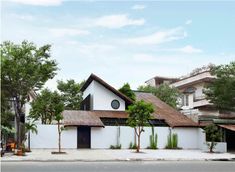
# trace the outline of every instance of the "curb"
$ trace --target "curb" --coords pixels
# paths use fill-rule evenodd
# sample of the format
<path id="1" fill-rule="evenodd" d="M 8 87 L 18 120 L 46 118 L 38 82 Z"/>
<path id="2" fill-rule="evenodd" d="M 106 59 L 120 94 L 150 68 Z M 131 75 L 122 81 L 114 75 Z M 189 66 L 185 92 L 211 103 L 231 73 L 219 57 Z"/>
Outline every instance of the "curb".
<path id="1" fill-rule="evenodd" d="M 170 161 L 235 161 L 235 158 L 227 159 L 228 158 L 214 159 L 164 159 L 158 158 L 160 159 L 116 159 L 98 160 L 80 159 L 68 160 L 64 160 L 60 159 L 56 160 L 41 160 L 37 159 L 37 160 L 32 159 L 24 160 L 1 160 L 2 164 L 4 162 L 154 162 L 159 161 L 157 162 Z"/>

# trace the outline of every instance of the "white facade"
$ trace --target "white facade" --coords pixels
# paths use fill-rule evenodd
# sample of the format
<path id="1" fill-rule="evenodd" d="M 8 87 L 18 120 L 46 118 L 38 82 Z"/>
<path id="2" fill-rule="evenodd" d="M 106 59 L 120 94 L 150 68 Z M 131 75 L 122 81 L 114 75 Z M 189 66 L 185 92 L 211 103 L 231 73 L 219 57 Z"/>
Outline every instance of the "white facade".
<path id="1" fill-rule="evenodd" d="M 134 143 L 135 141 L 134 129 L 130 127 L 126 126 L 120 126 L 120 130 L 118 126 L 106 126 L 105 128 L 95 127 L 91 127 L 91 148 L 98 149 L 109 149 L 111 145 L 116 145 L 120 143 L 124 149 L 129 148 L 130 142 Z M 58 148 L 58 138 L 57 125 L 37 125 L 38 130 L 38 134 L 31 134 L 31 148 Z M 172 133 L 178 133 L 178 147 L 185 149 L 201 149 L 203 144 L 205 141 L 205 135 L 200 128 L 187 128 L 176 128 L 172 129 Z M 70 127 L 62 132 L 62 136 L 61 140 L 62 148 L 77 148 L 77 127 Z M 167 138 L 170 132 L 171 128 L 167 127 L 154 127 L 154 131 L 158 136 L 158 148 L 162 149 L 166 147 L 167 142 Z M 141 134 L 141 148 L 147 148 L 150 144 L 149 138 L 152 133 L 152 127 L 145 127 L 144 130 L 146 131 Z M 118 138 L 118 133 L 120 135 Z"/>
<path id="2" fill-rule="evenodd" d="M 85 99 L 90 93 L 91 97 L 91 110 L 112 110 L 121 111 L 125 111 L 125 101 L 111 91 L 107 89 L 99 83 L 94 80 L 93 80 L 83 93 L 83 99 Z M 120 107 L 117 109 L 113 109 L 111 106 L 111 102 L 114 100 L 118 100 L 120 104 Z"/>

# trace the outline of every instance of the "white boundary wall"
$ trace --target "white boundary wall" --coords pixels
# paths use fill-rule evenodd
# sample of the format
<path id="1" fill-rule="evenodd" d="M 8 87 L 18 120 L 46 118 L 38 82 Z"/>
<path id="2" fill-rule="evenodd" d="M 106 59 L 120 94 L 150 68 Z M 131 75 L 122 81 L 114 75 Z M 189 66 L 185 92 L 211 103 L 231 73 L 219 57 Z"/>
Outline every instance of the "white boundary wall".
<path id="1" fill-rule="evenodd" d="M 58 148 L 58 136 L 57 125 L 37 125 L 38 134 L 35 134 L 31 133 L 30 141 L 31 147 L 32 148 Z M 62 148 L 77 148 L 77 128 L 75 127 L 68 127 L 70 128 L 65 128 L 67 129 L 63 131 L 61 137 L 61 144 Z M 26 142 L 26 147 L 27 145 L 27 140 Z"/>
<path id="2" fill-rule="evenodd" d="M 170 131 L 178 134 L 178 146 L 184 149 L 202 149 L 205 141 L 205 135 L 202 129 L 189 127 L 175 128 L 172 129 L 168 127 L 154 127 L 154 131 L 158 134 L 158 140 L 157 144 L 159 149 L 165 148 L 167 141 L 167 137 Z M 110 148 L 111 145 L 117 145 L 118 139 L 118 126 L 106 126 L 105 128 L 97 127 L 91 127 L 91 148 L 97 148 L 95 149 L 104 148 L 102 149 Z M 31 133 L 31 148 L 58 148 L 58 138 L 57 125 L 37 125 L 38 133 L 37 135 Z M 77 127 L 68 127 L 62 134 L 61 140 L 62 148 L 77 148 Z M 120 137 L 119 141 L 123 148 L 128 148 L 131 141 L 133 144 L 135 139 L 134 134 L 134 129 L 130 127 L 126 126 L 120 126 Z M 141 148 L 146 148 L 150 145 L 149 137 L 152 133 L 152 127 L 145 127 L 144 130 L 146 131 L 141 134 Z"/>

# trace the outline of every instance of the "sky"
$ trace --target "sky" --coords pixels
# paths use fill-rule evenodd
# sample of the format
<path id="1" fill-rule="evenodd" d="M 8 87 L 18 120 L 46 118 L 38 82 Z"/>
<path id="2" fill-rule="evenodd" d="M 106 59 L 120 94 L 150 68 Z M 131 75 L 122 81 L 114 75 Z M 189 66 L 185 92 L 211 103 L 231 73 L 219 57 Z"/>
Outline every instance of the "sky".
<path id="1" fill-rule="evenodd" d="M 108 83 L 116 88 L 120 88 L 123 84 L 127 82 L 131 85 L 132 89 L 136 89 L 139 85 L 143 85 L 145 81 L 155 76 L 178 77 L 188 74 L 195 68 L 212 63 L 217 65 L 222 64 L 226 64 L 235 60 L 235 1 L 209 1 L 205 2 L 199 1 L 191 1 L 189 2 L 181 1 L 100 1 L 90 0 L 86 1 L 44 0 L 1 0 L 1 41 L 5 41 L 9 40 L 17 44 L 25 40 L 35 43 L 38 47 L 47 44 L 51 44 L 51 58 L 57 60 L 59 69 L 54 79 L 47 82 L 45 86 L 51 89 L 56 89 L 56 80 L 62 80 L 73 79 L 78 82 L 88 78 L 92 72 L 103 79 Z"/>

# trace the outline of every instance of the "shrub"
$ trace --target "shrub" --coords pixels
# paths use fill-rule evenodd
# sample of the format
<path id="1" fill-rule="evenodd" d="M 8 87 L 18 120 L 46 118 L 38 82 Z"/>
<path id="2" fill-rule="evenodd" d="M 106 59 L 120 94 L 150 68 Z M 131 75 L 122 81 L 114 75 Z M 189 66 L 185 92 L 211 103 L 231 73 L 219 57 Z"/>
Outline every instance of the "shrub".
<path id="1" fill-rule="evenodd" d="M 176 133 L 172 134 L 171 133 L 168 135 L 166 149 L 178 149 L 178 135 Z"/>
<path id="2" fill-rule="evenodd" d="M 136 149 L 137 147 L 137 146 L 134 142 L 134 144 L 131 142 L 130 141 L 129 148 L 130 149 Z"/>
<path id="3" fill-rule="evenodd" d="M 121 149 L 121 144 L 119 145 L 112 145 L 111 144 L 110 149 Z"/>
<path id="4" fill-rule="evenodd" d="M 221 140 L 222 134 L 219 129 L 215 124 L 210 124 L 212 125 L 209 125 L 204 128 L 207 138 L 207 140 L 211 142 L 212 143 L 207 143 L 207 145 L 209 149 L 210 153 L 213 153 L 213 149 L 214 149 L 217 143 L 215 142 L 220 142 Z"/>
<path id="5" fill-rule="evenodd" d="M 157 138 L 158 138 L 157 134 L 154 134 L 154 129 L 152 126 L 152 135 L 149 136 L 150 140 L 150 147 L 149 145 L 148 149 L 157 149 Z"/>

